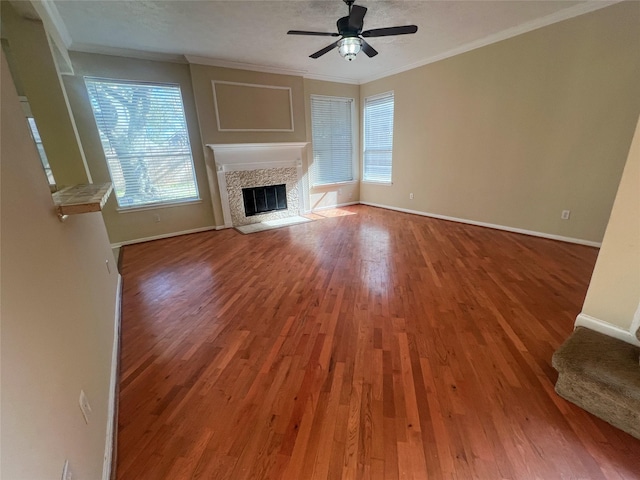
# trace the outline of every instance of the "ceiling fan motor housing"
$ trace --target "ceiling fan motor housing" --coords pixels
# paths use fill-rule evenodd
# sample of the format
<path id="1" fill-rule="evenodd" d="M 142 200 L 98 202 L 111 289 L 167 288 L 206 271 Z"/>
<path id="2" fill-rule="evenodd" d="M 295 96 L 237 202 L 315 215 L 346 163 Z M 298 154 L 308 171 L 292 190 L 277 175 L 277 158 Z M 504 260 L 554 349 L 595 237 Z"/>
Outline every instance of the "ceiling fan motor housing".
<path id="1" fill-rule="evenodd" d="M 346 38 L 349 37 L 356 37 L 361 33 L 361 29 L 359 30 L 354 30 L 350 29 L 349 22 L 349 16 L 340 18 L 337 22 L 337 29 L 340 34 L 341 35 Z"/>

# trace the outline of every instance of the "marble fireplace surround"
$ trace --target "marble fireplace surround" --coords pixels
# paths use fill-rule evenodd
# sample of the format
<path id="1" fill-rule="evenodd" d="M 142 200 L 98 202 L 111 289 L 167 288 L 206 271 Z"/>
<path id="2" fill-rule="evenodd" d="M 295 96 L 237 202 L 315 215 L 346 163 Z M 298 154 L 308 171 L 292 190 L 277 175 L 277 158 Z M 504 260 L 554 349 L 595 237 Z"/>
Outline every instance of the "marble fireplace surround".
<path id="1" fill-rule="evenodd" d="M 217 185 L 220 193 L 225 228 L 228 228 L 298 215 L 309 211 L 308 191 L 305 184 L 302 161 L 307 143 L 254 143 L 232 144 L 206 144 L 214 153 Z M 242 199 L 242 188 L 262 186 L 286 183 L 287 195 L 287 209 L 246 217 L 244 213 L 244 205 Z M 210 177 L 210 183 L 215 180 Z"/>

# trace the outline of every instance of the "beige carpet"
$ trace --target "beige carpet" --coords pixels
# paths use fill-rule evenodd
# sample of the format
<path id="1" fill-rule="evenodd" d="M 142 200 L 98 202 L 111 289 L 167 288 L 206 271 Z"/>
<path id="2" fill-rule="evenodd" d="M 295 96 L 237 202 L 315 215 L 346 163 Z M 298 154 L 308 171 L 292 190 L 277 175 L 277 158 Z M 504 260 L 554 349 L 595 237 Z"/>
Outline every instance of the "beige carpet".
<path id="1" fill-rule="evenodd" d="M 555 389 L 557 393 L 566 399 L 635 437 L 640 439 L 640 367 L 638 363 L 640 348 L 583 327 L 578 327 L 557 351 L 553 355 L 552 364 L 559 374 Z"/>
<path id="2" fill-rule="evenodd" d="M 270 230 L 293 225 L 313 221 L 307 218 L 299 216 L 290 217 L 279 219 L 266 221 L 242 226 L 235 227 L 240 233 L 247 234 L 255 233 L 267 230 Z"/>

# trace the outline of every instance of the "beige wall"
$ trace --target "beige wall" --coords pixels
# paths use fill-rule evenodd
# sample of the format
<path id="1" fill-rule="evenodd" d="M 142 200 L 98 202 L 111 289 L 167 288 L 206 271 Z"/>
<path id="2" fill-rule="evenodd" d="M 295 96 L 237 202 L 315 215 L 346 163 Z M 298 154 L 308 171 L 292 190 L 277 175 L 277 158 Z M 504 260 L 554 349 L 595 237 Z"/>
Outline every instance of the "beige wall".
<path id="1" fill-rule="evenodd" d="M 62 76 L 94 182 L 109 181 L 107 167 L 82 78 L 86 75 L 181 84 L 202 203 L 127 212 L 118 212 L 112 196 L 103 213 L 112 244 L 223 225 L 213 154 L 205 143 L 231 143 L 311 142 L 309 95 L 355 96 L 359 113 L 363 97 L 394 89 L 396 105 L 393 186 L 355 183 L 310 189 L 310 207 L 320 208 L 359 200 L 379 204 L 596 242 L 601 241 L 633 131 L 633 122 L 640 110 L 640 58 L 635 47 L 640 39 L 637 27 L 640 17 L 637 3 L 625 2 L 455 57 L 360 86 L 310 80 L 297 77 L 194 64 L 188 65 L 91 54 L 71 53 L 76 76 Z M 219 132 L 214 107 L 212 80 L 291 88 L 294 128 L 292 132 Z M 571 210 L 571 220 L 560 220 L 560 211 Z M 305 176 L 313 157 L 308 146 Z M 361 132 L 355 136 L 359 153 Z M 358 154 L 358 176 L 362 159 Z"/>
<path id="2" fill-rule="evenodd" d="M 191 77 L 195 96 L 202 142 L 209 178 L 214 187 L 211 196 L 217 225 L 224 225 L 219 189 L 217 189 L 215 163 L 213 152 L 204 145 L 211 144 L 301 142 L 306 141 L 306 131 L 304 107 L 304 89 L 302 77 L 265 73 L 195 64 L 190 64 Z M 215 112 L 212 81 L 219 81 L 283 87 L 291 88 L 291 95 L 293 119 L 293 131 L 289 132 L 253 131 L 219 131 Z M 232 124 L 242 124 L 242 119 L 234 119 L 229 119 Z"/>
<path id="3" fill-rule="evenodd" d="M 290 87 L 280 87 L 256 85 L 234 82 L 226 82 L 214 81 L 213 84 L 217 123 L 220 131 L 294 131 L 292 105 L 292 91 Z"/>
<path id="4" fill-rule="evenodd" d="M 1 224 L 2 228 L 0 316 L 1 320 L 1 450 L 0 465 L 3 479 L 57 479 L 61 477 L 65 458 L 69 460 L 76 479 L 101 479 L 105 447 L 114 329 L 117 275 L 103 220 L 99 213 L 72 216 L 62 224 L 55 213 L 47 181 L 19 105 L 17 96 L 2 53 L 1 80 Z M 78 405 L 80 389 L 85 391 L 93 411 L 89 424 L 85 424 Z M 105 268 L 105 261 L 111 262 L 111 274 Z"/>
<path id="5" fill-rule="evenodd" d="M 640 120 L 637 125 L 633 141 L 615 200 L 604 238 L 588 290 L 582 313 L 627 330 L 631 325 L 635 313 L 640 303 Z"/>
<path id="6" fill-rule="evenodd" d="M 626 2 L 533 31 L 501 42 L 362 86 L 361 98 L 391 90 L 395 91 L 395 118 L 392 186 L 361 184 L 360 197 L 363 201 L 597 242 L 602 239 L 640 108 L 640 9 L 637 2 Z M 571 210 L 571 219 L 563 222 L 559 216 L 564 209 Z M 416 198 L 409 201 L 411 191 Z"/>
<path id="7" fill-rule="evenodd" d="M 359 119 L 359 95 L 360 87 L 356 85 L 345 84 L 315 80 L 305 79 L 304 81 L 307 140 L 309 144 L 307 151 L 307 165 L 305 170 L 309 184 L 310 206 L 311 210 L 335 206 L 341 204 L 359 201 L 359 194 L 360 162 L 358 161 L 360 149 Z M 319 95 L 341 97 L 354 99 L 353 120 L 353 126 L 355 182 L 315 187 L 311 186 L 311 179 L 309 174 L 313 161 L 312 144 L 311 111 L 310 99 L 312 95 Z"/>
<path id="8" fill-rule="evenodd" d="M 6 40 L 12 55 L 12 64 L 13 72 L 27 97 L 57 184 L 62 186 L 89 182 L 91 178 L 88 173 L 83 151 L 78 138 L 74 119 L 70 111 L 65 91 L 51 51 L 45 30 L 41 22 L 21 18 L 8 1 L 1 1 L 3 36 Z"/>
<path id="9" fill-rule="evenodd" d="M 75 76 L 64 75 L 64 82 L 82 141 L 91 173 L 95 182 L 103 182 L 110 181 L 107 165 L 83 78 L 89 76 L 128 80 L 179 84 L 181 88 L 198 186 L 201 202 L 168 207 L 152 208 L 126 212 L 117 210 L 117 202 L 113 194 L 104 209 L 103 213 L 111 242 L 118 243 L 215 226 L 210 197 L 202 147 L 188 65 L 182 64 L 141 60 L 112 56 L 72 52 L 71 57 L 74 67 Z"/>

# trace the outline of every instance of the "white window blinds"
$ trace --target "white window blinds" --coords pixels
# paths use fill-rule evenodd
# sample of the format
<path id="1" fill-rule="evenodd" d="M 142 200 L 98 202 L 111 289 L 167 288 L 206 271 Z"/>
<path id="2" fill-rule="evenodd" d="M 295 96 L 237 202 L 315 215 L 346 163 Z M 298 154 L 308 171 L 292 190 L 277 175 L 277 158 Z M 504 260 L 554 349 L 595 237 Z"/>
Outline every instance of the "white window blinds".
<path id="1" fill-rule="evenodd" d="M 313 152 L 312 181 L 313 185 L 320 185 L 351 181 L 353 180 L 352 106 L 353 99 L 321 96 L 311 96 L 311 115 Z"/>
<path id="2" fill-rule="evenodd" d="M 84 78 L 119 206 L 124 208 L 166 203 L 184 202 L 198 199 L 198 194 L 188 133 L 180 89 L 179 85 L 154 84 L 92 78 Z"/>
<path id="3" fill-rule="evenodd" d="M 392 158 L 394 114 L 394 96 L 391 92 L 382 95 L 366 98 L 364 106 L 364 151 L 363 180 L 372 182 L 391 183 L 392 179 Z"/>

